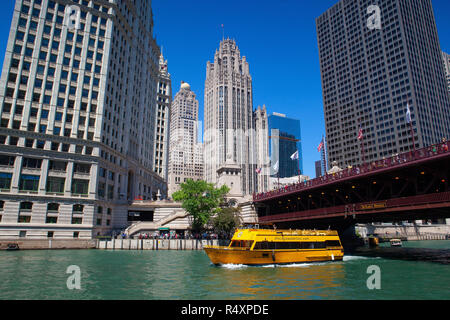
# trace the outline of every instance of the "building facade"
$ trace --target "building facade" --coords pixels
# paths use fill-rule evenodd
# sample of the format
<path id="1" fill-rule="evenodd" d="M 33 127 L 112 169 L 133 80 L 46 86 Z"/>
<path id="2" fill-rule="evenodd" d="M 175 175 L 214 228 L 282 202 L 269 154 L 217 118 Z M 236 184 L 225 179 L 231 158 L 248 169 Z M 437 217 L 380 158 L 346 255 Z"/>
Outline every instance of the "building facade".
<path id="1" fill-rule="evenodd" d="M 444 64 L 445 74 L 446 76 L 449 93 L 450 95 L 450 55 L 444 52 L 442 52 Z"/>
<path id="2" fill-rule="evenodd" d="M 159 62 L 159 70 L 158 87 L 156 116 L 155 119 L 156 120 L 155 127 L 156 131 L 155 135 L 154 158 L 154 171 L 162 177 L 166 181 L 168 181 L 169 144 L 170 107 L 172 102 L 171 75 L 168 72 L 168 65 L 162 54 L 161 54 Z"/>
<path id="3" fill-rule="evenodd" d="M 269 143 L 269 156 L 273 167 L 278 162 L 278 168 L 277 173 L 272 167 L 272 175 L 282 178 L 287 178 L 297 176 L 303 173 L 303 169 L 300 120 L 286 117 L 286 115 L 278 113 L 274 113 L 268 117 Z M 298 159 L 291 159 L 291 156 L 295 154 L 298 150 Z"/>
<path id="4" fill-rule="evenodd" d="M 89 238 L 110 233 L 128 225 L 128 203 L 136 198 L 151 199 L 160 191 L 166 193 L 165 181 L 153 171 L 155 116 L 160 50 L 153 37 L 153 21 L 150 1 L 114 1 L 17 0 L 15 6 L 2 72 L 0 87 L 0 174 L 1 181 L 0 222 L 0 237 L 53 238 Z"/>
<path id="5" fill-rule="evenodd" d="M 265 192 L 270 190 L 270 168 L 269 145 L 268 115 L 265 104 L 261 109 L 260 105 L 254 112 L 255 132 L 256 163 L 257 164 L 256 171 L 256 188 L 257 192 Z"/>
<path id="6" fill-rule="evenodd" d="M 171 108 L 169 159 L 169 178 L 168 183 L 170 196 L 179 189 L 180 184 L 190 179 L 195 180 L 203 180 L 203 145 L 197 142 L 199 126 L 198 115 L 199 104 L 195 94 L 191 89 L 189 84 L 182 82 L 180 90 L 175 96 Z"/>
<path id="7" fill-rule="evenodd" d="M 252 85 L 252 80 L 249 69 L 249 65 L 245 56 L 241 57 L 239 49 L 234 40 L 224 39 L 215 54 L 213 63 L 207 61 L 207 66 L 205 86 L 205 96 L 204 121 L 205 125 L 204 140 L 205 180 L 214 184 L 218 182 L 218 171 L 221 165 L 227 163 L 233 163 L 240 166 L 241 187 L 243 195 L 251 194 L 256 191 L 256 162 L 255 143 Z"/>
<path id="8" fill-rule="evenodd" d="M 362 163 L 363 155 L 366 162 L 413 150 L 413 145 L 409 126 L 406 120 L 407 103 L 410 105 L 414 135 L 415 147 L 419 148 L 440 142 L 443 137 L 450 137 L 449 98 L 443 72 L 441 51 L 432 6 L 430 0 L 386 0 L 378 1 L 375 7 L 367 0 L 340 1 L 316 19 L 320 63 L 321 71 L 328 158 L 330 163 L 337 161 L 341 167 Z M 358 137 L 360 125 L 363 131 L 362 147 Z"/>

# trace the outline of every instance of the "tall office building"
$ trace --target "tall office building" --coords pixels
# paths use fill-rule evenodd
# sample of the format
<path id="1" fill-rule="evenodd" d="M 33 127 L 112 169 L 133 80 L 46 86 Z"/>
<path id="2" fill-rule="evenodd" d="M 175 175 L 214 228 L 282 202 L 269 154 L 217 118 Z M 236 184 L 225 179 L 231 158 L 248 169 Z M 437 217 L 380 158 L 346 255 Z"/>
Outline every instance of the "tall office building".
<path id="1" fill-rule="evenodd" d="M 407 102 L 410 105 L 416 148 L 427 146 L 439 142 L 444 137 L 450 137 L 450 103 L 443 69 L 441 51 L 432 6 L 430 0 L 381 0 L 376 2 L 378 7 L 373 7 L 369 1 L 362 0 L 340 1 L 316 19 L 324 105 L 324 110 L 329 164 L 336 160 L 341 167 L 361 163 L 363 154 L 366 162 L 413 150 L 409 125 L 406 121 Z M 360 126 L 364 133 L 363 148 L 357 138 Z"/>
<path id="2" fill-rule="evenodd" d="M 156 119 L 155 127 L 156 131 L 155 135 L 154 158 L 154 171 L 160 175 L 165 181 L 168 181 L 169 138 L 170 108 L 172 101 L 171 76 L 168 72 L 168 65 L 162 54 L 161 54 L 159 62 L 159 70 L 157 102 L 156 114 L 155 121 Z"/>
<path id="3" fill-rule="evenodd" d="M 319 161 L 315 161 L 315 170 L 316 178 L 318 178 L 322 176 L 322 162 L 320 159 Z"/>
<path id="4" fill-rule="evenodd" d="M 254 112 L 255 132 L 256 164 L 257 162 L 256 175 L 256 188 L 255 188 L 257 192 L 267 192 L 270 188 L 270 169 L 269 146 L 268 116 L 265 104 L 261 109 L 260 105 Z"/>
<path id="5" fill-rule="evenodd" d="M 190 179 L 195 180 L 203 180 L 203 150 L 202 145 L 197 142 L 199 129 L 198 114 L 199 104 L 195 94 L 191 89 L 189 84 L 182 82 L 180 90 L 175 96 L 171 108 L 169 159 L 169 178 L 168 183 L 170 196 L 179 189 L 180 184 Z"/>
<path id="6" fill-rule="evenodd" d="M 283 178 L 287 178 L 297 176 L 299 175 L 299 169 L 301 174 L 303 173 L 303 169 L 300 120 L 286 117 L 286 115 L 278 113 L 274 113 L 268 117 L 269 143 L 269 154 L 272 165 L 272 174 L 276 177 Z M 298 150 L 298 159 L 291 159 L 291 156 L 295 154 Z M 273 168 L 273 166 L 278 162 L 278 168 L 277 172 Z"/>
<path id="7" fill-rule="evenodd" d="M 447 82 L 449 94 L 450 94 L 450 55 L 444 52 L 442 52 L 444 64 L 444 66 Z"/>
<path id="8" fill-rule="evenodd" d="M 153 170 L 155 114 L 160 50 L 153 37 L 153 21 L 150 1 L 113 1 L 17 0 L 15 6 L 0 84 L 0 187 L 1 191 L 0 212 L 0 237 L 21 237 L 88 238 L 109 233 L 114 229 L 122 229 L 128 225 L 128 202 L 138 198 L 154 198 L 158 192 L 165 193 L 166 183 Z"/>
<path id="9" fill-rule="evenodd" d="M 217 183 L 219 178 L 218 171 L 222 165 L 232 163 L 238 166 L 241 183 L 241 191 L 243 195 L 252 194 L 256 189 L 256 164 L 254 128 L 254 120 L 252 96 L 252 79 L 250 75 L 249 66 L 245 56 L 241 57 L 239 49 L 234 40 L 224 39 L 220 44 L 219 50 L 216 50 L 213 63 L 207 61 L 207 66 L 205 86 L 205 98 L 204 119 L 205 125 L 204 142 L 205 178 L 207 182 Z"/>

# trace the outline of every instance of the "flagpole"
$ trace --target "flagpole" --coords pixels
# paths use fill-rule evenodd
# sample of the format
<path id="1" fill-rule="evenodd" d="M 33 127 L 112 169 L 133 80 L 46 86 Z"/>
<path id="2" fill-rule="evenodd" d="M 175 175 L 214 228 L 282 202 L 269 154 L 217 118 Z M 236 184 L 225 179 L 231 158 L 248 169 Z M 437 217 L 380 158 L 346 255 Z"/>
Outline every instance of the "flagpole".
<path id="1" fill-rule="evenodd" d="M 324 136 L 323 135 L 322 140 L 323 146 L 321 150 L 322 156 L 322 165 L 323 171 L 324 169 L 323 175 L 326 175 L 327 171 L 327 165 L 325 149 L 326 149 L 325 140 Z"/>
<path id="2" fill-rule="evenodd" d="M 409 123 L 410 125 L 410 129 L 413 145 L 413 149 L 415 155 L 416 148 L 415 150 L 415 140 L 413 127 L 412 120 L 411 116 L 410 115 L 410 119 Z M 408 105 L 408 110 L 409 108 L 409 103 Z"/>
<path id="3" fill-rule="evenodd" d="M 358 135 L 358 139 L 360 140 L 361 144 L 362 163 L 363 166 L 365 164 L 365 160 L 364 143 L 364 136 L 361 123 L 361 119 L 359 119 L 360 127 Z"/>

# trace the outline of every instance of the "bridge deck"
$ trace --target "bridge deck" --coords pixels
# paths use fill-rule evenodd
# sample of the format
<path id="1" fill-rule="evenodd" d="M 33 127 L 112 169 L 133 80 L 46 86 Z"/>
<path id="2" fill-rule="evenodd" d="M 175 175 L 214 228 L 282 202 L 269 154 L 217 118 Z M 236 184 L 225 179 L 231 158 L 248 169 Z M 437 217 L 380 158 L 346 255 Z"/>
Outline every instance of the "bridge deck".
<path id="1" fill-rule="evenodd" d="M 299 192 L 311 190 L 333 184 L 352 180 L 358 178 L 364 178 L 381 173 L 395 170 L 412 166 L 435 159 L 450 157 L 450 142 L 445 142 L 440 144 L 417 150 L 413 152 L 404 153 L 393 157 L 345 169 L 338 173 L 334 174 L 328 174 L 324 176 L 276 190 L 263 193 L 254 194 L 253 199 L 256 203 L 279 198 L 294 194 Z"/>

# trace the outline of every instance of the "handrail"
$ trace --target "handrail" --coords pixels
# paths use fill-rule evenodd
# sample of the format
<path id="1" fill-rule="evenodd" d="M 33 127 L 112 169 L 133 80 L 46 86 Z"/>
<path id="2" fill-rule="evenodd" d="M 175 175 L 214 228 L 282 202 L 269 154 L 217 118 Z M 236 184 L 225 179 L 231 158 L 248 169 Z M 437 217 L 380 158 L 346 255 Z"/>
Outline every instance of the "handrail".
<path id="1" fill-rule="evenodd" d="M 337 173 L 329 174 L 328 173 L 324 176 L 313 179 L 268 192 L 253 194 L 253 200 L 256 202 L 270 199 L 275 197 L 300 191 L 319 186 L 325 185 L 329 183 L 364 174 L 376 172 L 384 169 L 404 166 L 405 164 L 420 160 L 434 157 L 438 155 L 449 153 L 450 147 L 450 141 L 447 141 L 414 151 L 396 155 L 389 158 L 383 159 L 353 167 L 350 167 Z"/>

